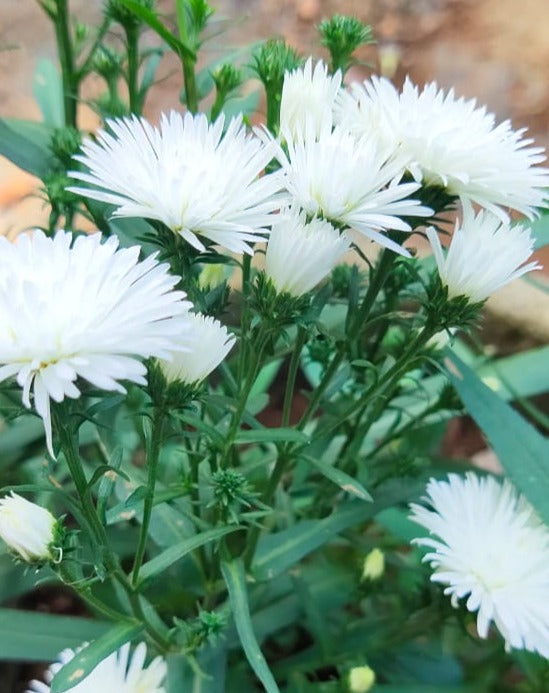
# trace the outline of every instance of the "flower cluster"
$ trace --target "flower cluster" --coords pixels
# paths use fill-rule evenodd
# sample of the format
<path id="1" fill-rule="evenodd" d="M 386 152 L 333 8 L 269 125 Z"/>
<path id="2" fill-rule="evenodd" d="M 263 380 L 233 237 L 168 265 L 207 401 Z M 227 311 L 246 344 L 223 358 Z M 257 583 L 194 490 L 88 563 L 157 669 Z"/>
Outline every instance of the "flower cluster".
<path id="1" fill-rule="evenodd" d="M 411 519 L 429 530 L 430 536 L 415 539 L 416 544 L 429 550 L 424 558 L 434 570 L 431 580 L 445 585 L 445 594 L 450 595 L 453 606 L 457 606 L 460 599 L 465 598 L 468 611 L 477 612 L 477 628 L 479 636 L 486 639 L 492 620 L 503 637 L 507 648 L 527 649 L 549 658 L 549 530 L 541 521 L 528 501 L 507 481 L 501 483 L 492 477 L 481 477 L 469 472 L 464 478 L 452 473 L 446 481 L 430 480 L 425 501 L 432 509 L 413 503 Z"/>

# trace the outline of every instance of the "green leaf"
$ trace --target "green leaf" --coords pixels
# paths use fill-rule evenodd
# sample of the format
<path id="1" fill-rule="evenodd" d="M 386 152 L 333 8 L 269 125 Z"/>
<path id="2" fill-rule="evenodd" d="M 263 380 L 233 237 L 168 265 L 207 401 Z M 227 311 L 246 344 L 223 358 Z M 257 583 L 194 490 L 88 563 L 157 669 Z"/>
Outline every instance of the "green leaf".
<path id="1" fill-rule="evenodd" d="M 396 499 L 388 494 L 367 505 L 351 501 L 341 505 L 328 517 L 318 520 L 304 520 L 283 531 L 265 536 L 260 542 L 253 566 L 253 574 L 259 580 L 269 580 L 277 576 L 344 530 L 368 520 Z M 413 493 L 411 484 L 408 492 Z"/>
<path id="2" fill-rule="evenodd" d="M 64 110 L 63 91 L 61 79 L 59 72 L 55 64 L 50 60 L 42 57 L 39 61 L 33 77 L 33 94 L 40 108 L 44 122 L 48 125 L 55 127 L 63 127 L 65 123 Z"/>
<path id="3" fill-rule="evenodd" d="M 547 501 L 549 494 L 549 442 L 537 430 L 521 417 L 495 393 L 481 381 L 477 375 L 454 354 L 448 350 L 448 366 L 450 378 L 470 414 L 484 433 L 511 481 L 525 496 L 536 509 L 544 521 L 549 525 L 549 505 Z"/>
<path id="4" fill-rule="evenodd" d="M 96 640 L 92 642 L 79 652 L 66 664 L 60 669 L 54 677 L 51 684 L 51 693 L 62 693 L 73 688 L 79 683 L 103 660 L 123 645 L 141 633 L 144 626 L 140 623 L 131 622 L 129 623 L 122 623 L 113 627 Z"/>
<path id="5" fill-rule="evenodd" d="M 76 648 L 87 640 L 93 640 L 103 635 L 111 628 L 111 624 L 90 619 L 62 616 L 11 609 L 0 609 L 0 660 L 51 661 L 64 649 L 68 647 Z"/>
<path id="6" fill-rule="evenodd" d="M 477 373 L 483 382 L 505 399 L 513 399 L 517 397 L 528 397 L 549 391 L 549 370 L 547 366 L 549 359 L 549 346 L 543 346 L 503 358 L 478 367 Z"/>
<path id="7" fill-rule="evenodd" d="M 0 123 L 0 153 L 22 169 L 41 178 L 45 176 L 53 164 L 53 156 L 49 148 L 53 128 L 45 124 L 32 121 L 8 118 L 1 118 Z"/>
<path id="8" fill-rule="evenodd" d="M 134 0 L 118 0 L 137 17 L 149 26 L 159 37 L 163 39 L 166 43 L 181 59 L 185 58 L 193 60 L 196 60 L 196 56 L 193 50 L 188 46 L 178 39 L 163 25 L 154 11 L 147 8 Z"/>
<path id="9" fill-rule="evenodd" d="M 236 627 L 241 643 L 249 663 L 252 668 L 268 693 L 279 693 L 279 689 L 256 640 L 251 620 L 244 567 L 240 558 L 229 562 L 223 561 L 221 565 L 222 574 L 228 589 L 229 598 Z"/>
<path id="10" fill-rule="evenodd" d="M 218 527 L 204 532 L 184 540 L 170 547 L 143 565 L 140 572 L 140 577 L 142 581 L 164 571 L 177 561 L 195 549 L 218 539 L 243 527 L 235 526 Z"/>
<path id="11" fill-rule="evenodd" d="M 543 247 L 549 244 L 549 215 L 545 214 L 539 218 L 526 224 L 530 229 L 535 240 L 535 248 L 538 249 Z"/>
<path id="12" fill-rule="evenodd" d="M 235 438 L 235 442 L 245 444 L 251 443 L 274 442 L 288 442 L 307 443 L 309 439 L 303 432 L 287 427 L 289 428 L 265 428 L 239 431 Z"/>
<path id="13" fill-rule="evenodd" d="M 357 497 L 362 500 L 372 502 L 373 498 L 365 488 L 355 479 L 333 465 L 305 455 L 302 458 L 314 466 L 328 479 L 338 486 L 344 491 Z"/>

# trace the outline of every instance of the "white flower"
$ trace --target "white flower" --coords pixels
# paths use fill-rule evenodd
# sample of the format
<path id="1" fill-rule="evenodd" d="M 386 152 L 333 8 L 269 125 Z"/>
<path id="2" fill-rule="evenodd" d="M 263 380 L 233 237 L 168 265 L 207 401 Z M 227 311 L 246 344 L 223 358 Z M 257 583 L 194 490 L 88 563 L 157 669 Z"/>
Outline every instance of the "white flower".
<path id="1" fill-rule="evenodd" d="M 40 562 L 60 559 L 60 550 L 54 546 L 57 536 L 58 523 L 55 517 L 46 509 L 12 492 L 11 495 L 0 498 L 0 537 L 8 546 L 11 550 L 17 553 L 26 561 L 31 563 L 36 561 Z"/>
<path id="2" fill-rule="evenodd" d="M 285 184 L 295 204 L 301 207 L 310 217 L 321 217 L 337 226 L 344 225 L 356 230 L 371 239 L 402 254 L 409 254 L 381 232 L 390 229 L 409 231 L 412 227 L 400 217 L 427 216 L 433 212 L 415 200 L 405 199 L 421 186 L 416 183 L 399 184 L 403 169 L 402 162 L 397 158 L 388 158 L 387 153 L 381 149 L 373 138 L 356 138 L 341 128 L 332 129 L 326 123 L 317 137 L 308 121 L 305 130 L 292 140 L 288 134 L 288 156 L 279 147 L 278 156 L 285 178 Z"/>
<path id="3" fill-rule="evenodd" d="M 353 85 L 351 93 L 342 93 L 336 112 L 336 119 L 356 135 L 374 132 L 383 143 L 404 156 L 409 170 L 416 180 L 444 186 L 448 192 L 493 211 L 504 221 L 509 221 L 505 208 L 514 209 L 531 218 L 536 214 L 536 208 L 545 206 L 548 199 L 549 170 L 535 166 L 545 160 L 543 147 L 530 147 L 532 140 L 523 138 L 524 130 L 514 131 L 508 120 L 496 125 L 494 114 L 487 112 L 485 107 L 477 107 L 476 101 L 456 97 L 451 89 L 447 94 L 433 82 L 428 84 L 421 91 L 408 78 L 400 94 L 387 79 L 374 77 L 371 81 Z"/>
<path id="4" fill-rule="evenodd" d="M 431 580 L 446 585 L 444 593 L 451 596 L 452 606 L 457 606 L 458 600 L 467 597 L 466 606 L 470 612 L 478 611 L 477 628 L 480 637 L 487 638 L 489 625 L 493 621 L 505 640 L 506 648 L 527 649 L 549 658 L 549 531 L 524 497 L 519 495 L 508 481 L 501 483 L 492 477 L 480 477 L 472 472 L 463 477 L 451 473 L 447 481 L 429 480 L 426 500 L 432 510 L 416 504 L 411 504 L 412 514 L 411 519 L 429 530 L 430 537 L 415 539 L 415 543 L 430 550 L 424 558 L 434 570 Z"/>
<path id="5" fill-rule="evenodd" d="M 351 246 L 351 240 L 345 233 L 341 233 L 328 222 L 316 218 L 307 224 L 306 215 L 295 210 L 284 210 L 273 227 L 267 246 L 265 268 L 267 276 L 271 279 L 278 292 L 287 292 L 294 296 L 301 296 L 314 288 L 329 273 Z"/>
<path id="6" fill-rule="evenodd" d="M 310 56 L 303 67 L 285 73 L 281 99 L 280 114 L 280 124 L 281 130 L 294 136 L 300 131 L 304 130 L 307 120 L 311 119 L 312 129 L 317 137 L 320 133 L 325 122 L 332 126 L 334 103 L 342 82 L 342 75 L 340 69 L 333 75 L 329 75 L 327 67 L 322 61 L 318 61 L 313 72 L 312 65 L 312 59 Z"/>
<path id="7" fill-rule="evenodd" d="M 210 126 L 205 115 L 171 113 L 163 116 L 159 128 L 151 126 L 145 119 L 134 117 L 108 121 L 108 130 L 99 130 L 97 140 L 87 139 L 82 146 L 83 154 L 74 157 L 88 168 L 89 172 L 71 172 L 72 177 L 90 184 L 95 188 L 73 187 L 75 192 L 116 206 L 115 217 L 141 217 L 160 221 L 200 251 L 205 249 L 201 236 L 231 251 L 252 253 L 249 243 L 262 240 L 270 223 L 270 213 L 279 207 L 276 193 L 281 187 L 279 174 L 259 175 L 273 157 L 273 149 L 258 138 L 246 133 L 241 117 L 231 120 L 225 133 L 223 116 Z"/>
<path id="8" fill-rule="evenodd" d="M 448 289 L 448 297 L 467 296 L 471 302 L 481 302 L 498 289 L 529 271 L 542 268 L 536 261 L 524 264 L 534 251 L 534 241 L 529 230 L 519 225 L 509 226 L 500 222 L 499 218 L 488 212 L 482 211 L 475 217 L 470 206 L 465 206 L 463 221 L 461 228 L 457 222 L 448 251 L 445 256 L 438 235 L 433 227 L 427 228 L 427 235 L 432 246 L 441 281 Z"/>
<path id="9" fill-rule="evenodd" d="M 161 368 L 168 382 L 180 381 L 190 385 L 197 383 L 205 379 L 224 359 L 233 346 L 235 341 L 234 335 L 230 335 L 226 327 L 212 317 L 196 313 L 189 313 L 190 332 L 183 334 L 179 343 L 180 349 L 172 354 L 170 360 L 158 360 Z"/>
<path id="10" fill-rule="evenodd" d="M 0 243 L 0 382 L 14 375 L 23 391 L 23 404 L 30 408 L 30 391 L 34 392 L 34 407 L 44 421 L 48 449 L 53 455 L 50 408 L 50 399 L 60 403 L 65 397 L 78 398 L 81 393 L 75 382 L 79 377 L 102 389 L 125 393 L 121 379 L 145 385 L 146 368 L 141 360 L 152 356 L 165 357 L 176 348 L 176 337 L 186 330 L 189 303 L 182 292 L 173 290 L 179 278 L 170 275 L 166 264 L 159 265 L 153 255 L 139 263 L 140 248 L 118 249 L 118 241 L 114 236 L 101 244 L 101 234 L 77 237 L 72 245 L 73 235 L 60 230 L 53 238 L 47 238 L 40 230 L 19 236 L 13 244 L 1 236 Z"/>
<path id="11" fill-rule="evenodd" d="M 157 657 L 145 668 L 145 662 L 147 651 L 146 645 L 142 641 L 135 649 L 130 657 L 130 645 L 126 644 L 103 660 L 82 680 L 73 687 L 68 689 L 67 693 L 165 693 L 166 688 L 162 685 L 167 674 L 167 665 L 163 658 Z M 50 693 L 50 684 L 56 673 L 87 645 L 75 651 L 67 649 L 60 653 L 57 661 L 49 667 L 45 674 L 46 683 L 31 681 L 26 693 Z"/>

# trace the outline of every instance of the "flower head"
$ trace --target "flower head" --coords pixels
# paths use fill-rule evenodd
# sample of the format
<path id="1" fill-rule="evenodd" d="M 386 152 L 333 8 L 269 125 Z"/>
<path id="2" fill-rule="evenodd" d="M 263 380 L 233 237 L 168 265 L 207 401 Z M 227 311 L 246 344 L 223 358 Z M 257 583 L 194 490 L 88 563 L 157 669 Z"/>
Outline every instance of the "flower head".
<path id="1" fill-rule="evenodd" d="M 82 146 L 83 154 L 74 157 L 88 168 L 90 172 L 74 171 L 71 176 L 95 187 L 73 187 L 72 191 L 116 206 L 115 217 L 141 217 L 160 221 L 200 251 L 205 250 L 203 238 L 236 253 L 252 252 L 249 244 L 263 239 L 271 220 L 270 213 L 279 207 L 277 193 L 281 186 L 278 174 L 259 176 L 274 155 L 271 147 L 253 135 L 247 134 L 240 117 L 232 120 L 224 134 L 224 116 L 209 125 L 205 115 L 171 113 L 162 116 L 160 127 L 153 127 L 143 118 L 134 117 L 108 121 L 109 131 L 100 129 L 96 140 L 87 139 Z"/>
<path id="2" fill-rule="evenodd" d="M 212 317 L 196 313 L 189 313 L 188 318 L 191 330 L 182 335 L 179 351 L 173 353 L 170 360 L 163 359 L 158 362 L 168 382 L 180 381 L 188 385 L 192 385 L 202 381 L 222 362 L 235 343 L 235 335 L 230 335 L 226 327 Z"/>
<path id="3" fill-rule="evenodd" d="M 336 119 L 356 135 L 375 132 L 384 144 L 404 157 L 409 171 L 417 181 L 443 186 L 451 194 L 491 210 L 504 221 L 509 221 L 505 208 L 514 209 L 531 218 L 538 207 L 545 206 L 548 199 L 549 170 L 535 166 L 546 159 L 542 148 L 529 146 L 533 140 L 523 138 L 524 130 L 514 131 L 508 120 L 496 125 L 495 117 L 483 107 L 477 107 L 476 101 L 457 98 L 452 90 L 445 94 L 433 81 L 420 90 L 408 78 L 400 94 L 388 80 L 374 77 L 371 81 L 353 85 L 351 93 L 342 93 L 336 111 Z"/>
<path id="4" fill-rule="evenodd" d="M 341 233 L 328 222 L 317 218 L 307 223 L 306 215 L 295 210 L 284 210 L 274 225 L 267 246 L 265 267 L 267 276 L 271 279 L 278 292 L 286 292 L 296 297 L 303 295 L 314 288 L 333 268 L 350 248 L 352 242 L 345 233 Z"/>
<path id="5" fill-rule="evenodd" d="M 188 329 L 187 316 L 190 305 L 183 292 L 173 290 L 179 278 L 169 274 L 167 265 L 158 263 L 153 255 L 139 262 L 140 248 L 118 249 L 118 241 L 114 236 L 101 244 L 101 234 L 73 238 L 72 234 L 60 231 L 51 239 L 39 231 L 35 231 L 10 243 L 4 236 L 0 240 L 0 382 L 14 375 L 23 391 L 23 404 L 31 408 L 30 393 L 34 393 L 34 407 L 44 421 L 48 448 L 52 454 L 50 399 L 60 403 L 65 397 L 78 398 L 81 392 L 75 381 L 80 377 L 100 389 L 125 392 L 121 379 L 144 385 L 146 369 L 141 360 L 152 356 L 165 357 L 176 349 L 176 337 Z"/>
<path id="6" fill-rule="evenodd" d="M 489 625 L 493 621 L 505 640 L 506 647 L 534 651 L 549 659 L 549 530 L 541 521 L 528 501 L 507 481 L 501 483 L 493 477 L 481 477 L 469 472 L 464 478 L 451 473 L 447 481 L 429 480 L 425 501 L 432 509 L 413 503 L 411 519 L 429 530 L 431 536 L 415 539 L 414 543 L 429 550 L 424 559 L 434 570 L 431 580 L 446 585 L 444 593 L 451 596 L 452 605 L 457 606 L 459 600 L 466 597 L 466 608 L 472 612 L 478 611 L 476 627 L 481 638 L 487 637 Z"/>
<path id="7" fill-rule="evenodd" d="M 29 563 L 59 560 L 60 553 L 55 544 L 59 537 L 60 529 L 60 524 L 48 510 L 12 492 L 11 494 L 0 499 L 0 537 L 8 546 L 12 550 Z"/>
<path id="8" fill-rule="evenodd" d="M 300 131 L 304 130 L 307 120 L 311 121 L 313 131 L 318 137 L 324 123 L 328 122 L 331 128 L 333 117 L 332 113 L 336 97 L 341 86 L 342 80 L 342 74 L 339 70 L 333 75 L 329 75 L 327 67 L 322 61 L 318 61 L 313 71 L 311 56 L 303 66 L 285 74 L 281 98 L 280 117 L 281 130 L 287 134 L 294 136 Z"/>
<path id="9" fill-rule="evenodd" d="M 405 199 L 420 187 L 418 183 L 399 183 L 403 170 L 402 162 L 397 158 L 392 158 L 378 146 L 374 138 L 356 138 L 343 129 L 325 124 L 318 136 L 313 130 L 309 120 L 305 130 L 292 140 L 288 133 L 288 155 L 279 149 L 278 156 L 284 175 L 286 187 L 295 205 L 301 208 L 311 217 L 320 217 L 338 226 L 348 226 L 371 239 L 402 254 L 408 254 L 401 247 L 381 232 L 390 229 L 408 231 L 412 228 L 402 217 L 429 216 L 433 211 L 420 205 L 419 200 Z"/>
<path id="10" fill-rule="evenodd" d="M 426 232 L 432 246 L 442 284 L 447 287 L 449 299 L 466 295 L 473 304 L 484 300 L 499 288 L 530 271 L 542 268 L 536 261 L 525 264 L 534 250 L 534 241 L 528 229 L 519 225 L 509 226 L 500 222 L 499 218 L 489 212 L 481 211 L 476 217 L 470 206 L 465 206 L 462 226 L 456 225 L 448 251 L 445 256 L 437 232 L 431 226 Z"/>
<path id="11" fill-rule="evenodd" d="M 167 674 L 167 666 L 164 658 L 156 657 L 146 668 L 145 664 L 147 649 L 144 642 L 138 644 L 131 656 L 129 642 L 103 660 L 82 680 L 73 687 L 68 689 L 68 693 L 107 693 L 116 691 L 116 693 L 166 693 L 163 684 Z M 46 683 L 32 680 L 26 693 L 50 693 L 50 684 L 56 673 L 87 645 L 75 651 L 67 649 L 60 653 L 58 660 L 48 668 L 45 675 Z"/>

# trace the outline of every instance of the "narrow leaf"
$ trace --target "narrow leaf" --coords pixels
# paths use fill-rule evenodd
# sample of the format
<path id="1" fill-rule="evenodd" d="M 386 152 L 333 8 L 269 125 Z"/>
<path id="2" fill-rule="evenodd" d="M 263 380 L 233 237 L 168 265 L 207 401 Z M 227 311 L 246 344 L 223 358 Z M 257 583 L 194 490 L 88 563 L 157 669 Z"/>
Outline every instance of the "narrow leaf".
<path id="1" fill-rule="evenodd" d="M 60 669 L 54 677 L 51 684 L 51 693 L 62 693 L 75 687 L 102 661 L 112 653 L 139 634 L 143 628 L 142 623 L 128 622 L 115 626 L 99 638 L 88 645 L 74 656 L 71 660 Z"/>
<path id="2" fill-rule="evenodd" d="M 145 580 L 155 575 L 164 571 L 177 561 L 195 549 L 217 539 L 242 528 L 235 525 L 215 528 L 196 535 L 180 542 L 170 547 L 143 565 L 140 572 L 140 576 L 141 580 Z"/>
<path id="3" fill-rule="evenodd" d="M 101 636 L 111 627 L 109 623 L 82 618 L 62 616 L 11 609 L 0 609 L 0 660 L 51 661 L 64 649 L 68 647 L 77 647 L 87 640 L 92 640 Z"/>
<path id="4" fill-rule="evenodd" d="M 477 375 L 454 354 L 448 350 L 447 364 L 450 378 L 468 411 L 484 433 L 511 481 L 525 496 L 536 509 L 544 521 L 549 525 L 549 506 L 546 501 L 549 494 L 549 442 L 534 428 L 479 379 Z"/>
<path id="5" fill-rule="evenodd" d="M 249 443 L 272 442 L 288 442 L 307 443 L 309 439 L 303 432 L 287 427 L 289 428 L 264 428 L 248 430 L 243 430 L 239 431 L 234 442 L 245 444 Z"/>
<path id="6" fill-rule="evenodd" d="M 301 457 L 313 465 L 328 479 L 338 486 L 344 491 L 357 497 L 362 500 L 366 501 L 373 502 L 373 498 L 365 488 L 355 479 L 333 465 L 313 458 L 308 456 Z"/>
<path id="7" fill-rule="evenodd" d="M 243 648 L 250 665 L 268 693 L 279 693 L 279 689 L 258 644 L 254 633 L 250 614 L 244 567 L 240 558 L 229 562 L 222 562 L 221 569 L 228 590 L 230 602 L 237 631 Z"/>
<path id="8" fill-rule="evenodd" d="M 33 77 L 33 94 L 40 108 L 44 122 L 48 125 L 55 127 L 63 127 L 64 123 L 64 112 L 63 91 L 61 79 L 58 69 L 52 61 L 46 58 L 41 58 L 39 61 Z"/>
<path id="9" fill-rule="evenodd" d="M 195 60 L 196 56 L 193 50 L 188 46 L 178 39 L 163 25 L 154 11 L 147 8 L 134 0 L 119 0 L 124 5 L 137 17 L 149 26 L 158 36 L 164 40 L 173 51 L 182 58 L 186 58 Z"/>
<path id="10" fill-rule="evenodd" d="M 6 157 L 20 168 L 39 177 L 43 177 L 51 167 L 53 156 L 49 149 L 50 139 L 54 128 L 40 123 L 16 119 L 2 118 L 0 122 L 0 154 Z"/>

